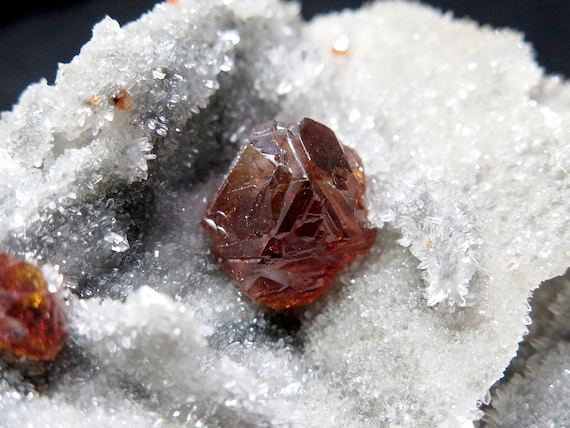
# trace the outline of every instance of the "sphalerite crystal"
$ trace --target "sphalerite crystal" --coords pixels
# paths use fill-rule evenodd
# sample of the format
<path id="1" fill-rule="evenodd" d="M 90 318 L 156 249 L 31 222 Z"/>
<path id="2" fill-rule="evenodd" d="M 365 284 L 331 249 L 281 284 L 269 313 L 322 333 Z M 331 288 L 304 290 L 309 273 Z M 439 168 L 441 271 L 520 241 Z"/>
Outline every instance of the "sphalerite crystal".
<path id="1" fill-rule="evenodd" d="M 38 266 L 22 260 L 10 254 L 0 253 L 0 347 L 11 352 L 18 357 L 23 356 L 35 360 L 51 360 L 55 358 L 64 345 L 68 337 L 67 323 L 63 309 L 63 304 L 59 296 L 49 290 L 47 282 L 42 272 Z"/>
<path id="2" fill-rule="evenodd" d="M 330 128 L 306 117 L 300 123 L 291 125 L 275 122 L 264 123 L 253 130 L 248 143 L 237 159 L 208 209 L 202 223 L 210 234 L 213 251 L 229 274 L 236 279 L 245 295 L 271 308 L 282 309 L 310 303 L 325 291 L 338 271 L 358 255 L 367 252 L 375 240 L 377 230 L 370 227 L 364 202 L 365 183 L 363 167 L 357 154 L 351 149 L 342 145 Z"/>

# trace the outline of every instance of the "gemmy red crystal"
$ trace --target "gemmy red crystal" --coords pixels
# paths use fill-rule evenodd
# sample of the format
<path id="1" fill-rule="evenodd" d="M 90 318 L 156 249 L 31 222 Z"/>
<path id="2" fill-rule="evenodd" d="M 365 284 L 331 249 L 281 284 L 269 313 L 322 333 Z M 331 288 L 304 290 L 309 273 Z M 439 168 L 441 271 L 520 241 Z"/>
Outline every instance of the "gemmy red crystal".
<path id="1" fill-rule="evenodd" d="M 338 271 L 358 255 L 367 252 L 375 241 L 376 231 L 367 222 L 363 196 L 365 191 L 364 171 L 358 156 L 353 150 L 341 144 L 331 129 L 311 119 L 306 118 L 297 124 L 289 125 L 277 122 L 264 123 L 252 131 L 250 140 L 235 163 L 208 209 L 202 222 L 211 237 L 212 250 L 232 277 L 236 279 L 245 295 L 271 308 L 282 309 L 310 303 L 325 291 Z"/>
<path id="2" fill-rule="evenodd" d="M 16 356 L 25 356 L 34 360 L 51 360 L 55 358 L 65 343 L 68 337 L 67 323 L 60 298 L 56 294 L 49 291 L 46 280 L 41 271 L 37 266 L 21 260 L 10 254 L 0 253 L 0 347 L 9 350 Z"/>

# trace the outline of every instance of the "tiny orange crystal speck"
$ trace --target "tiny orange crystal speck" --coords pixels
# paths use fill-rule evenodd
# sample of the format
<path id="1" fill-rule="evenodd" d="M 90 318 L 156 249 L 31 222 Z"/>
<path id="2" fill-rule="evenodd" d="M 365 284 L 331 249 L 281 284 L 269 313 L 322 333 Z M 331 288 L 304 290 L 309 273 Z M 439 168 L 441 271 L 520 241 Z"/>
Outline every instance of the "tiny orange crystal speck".
<path id="1" fill-rule="evenodd" d="M 121 110 L 127 110 L 131 107 L 133 102 L 132 97 L 126 89 L 120 89 L 113 97 L 112 101 L 116 109 Z"/>
<path id="2" fill-rule="evenodd" d="M 273 309 L 283 309 L 311 303 L 327 289 L 340 269 L 371 248 L 378 232 L 368 224 L 364 200 L 365 184 L 362 164 L 355 151 L 342 145 L 331 129 L 311 119 L 306 118 L 297 124 L 265 123 L 253 130 L 248 143 L 233 166 L 208 209 L 202 223 L 210 235 L 213 251 L 229 274 L 237 281 L 245 295 Z"/>
<path id="3" fill-rule="evenodd" d="M 92 94 L 89 98 L 89 103 L 94 106 L 101 104 L 101 97 L 97 94 Z"/>
<path id="4" fill-rule="evenodd" d="M 344 55 L 348 54 L 350 46 L 350 42 L 348 37 L 345 35 L 340 35 L 334 42 L 332 46 L 332 50 L 333 54 L 338 55 Z"/>
<path id="5" fill-rule="evenodd" d="M 57 355 L 64 345 L 68 337 L 67 323 L 63 309 L 63 303 L 58 295 L 49 291 L 47 282 L 40 268 L 33 264 L 23 261 L 12 255 L 0 252 L 0 347 L 10 351 L 17 356 L 24 356 L 34 360 L 53 360 Z"/>

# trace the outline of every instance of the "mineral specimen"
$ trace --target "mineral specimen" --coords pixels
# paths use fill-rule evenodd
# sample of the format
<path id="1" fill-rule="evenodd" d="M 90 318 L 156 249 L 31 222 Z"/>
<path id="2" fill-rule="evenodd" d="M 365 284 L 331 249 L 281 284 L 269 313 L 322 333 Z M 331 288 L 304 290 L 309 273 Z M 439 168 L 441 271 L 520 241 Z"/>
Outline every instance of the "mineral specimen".
<path id="1" fill-rule="evenodd" d="M 34 360 L 53 360 L 57 355 L 64 345 L 68 337 L 67 322 L 59 296 L 49 290 L 47 282 L 40 268 L 30 263 L 23 261 L 12 255 L 0 252 L 0 347 L 10 351 L 17 356 L 24 356 Z"/>
<path id="2" fill-rule="evenodd" d="M 336 273 L 358 255 L 370 250 L 376 236 L 376 230 L 368 225 L 364 200 L 365 185 L 363 168 L 357 153 L 341 144 L 331 129 L 311 119 L 305 118 L 298 124 L 288 125 L 277 122 L 265 123 L 254 129 L 249 142 L 235 163 L 208 209 L 203 223 L 212 238 L 212 249 L 230 275 L 237 280 L 244 294 L 273 309 L 284 309 L 312 302 L 328 288 Z"/>
<path id="3" fill-rule="evenodd" d="M 522 33 L 475 24 L 409 1 L 375 1 L 358 10 L 333 13 L 302 22 L 298 3 L 275 0 L 184 0 L 160 3 L 137 21 L 123 26 L 108 16 L 94 27 L 93 38 L 69 64 L 61 64 L 53 86 L 45 80 L 29 86 L 13 109 L 0 114 L 0 248 L 13 254 L 33 253 L 36 259 L 61 263 L 73 292 L 65 308 L 74 348 L 57 358 L 40 386 L 0 360 L 0 427 L 83 426 L 152 428 L 178 428 L 182 426 L 296 428 L 441 427 L 570 426 L 570 348 L 568 344 L 570 271 L 552 285 L 552 293 L 529 313 L 528 296 L 536 286 L 565 273 L 570 255 L 570 82 L 564 78 L 544 75 Z M 386 225 L 357 271 L 338 272 L 338 279 L 351 285 L 326 292 L 328 304 L 303 307 L 303 315 L 263 313 L 244 296 L 240 300 L 224 275 L 213 275 L 203 256 L 205 229 L 193 226 L 204 217 L 206 201 L 212 197 L 210 177 L 251 127 L 251 118 L 296 117 L 301 113 L 338 128 L 337 136 L 347 144 L 353 141 L 366 169 L 368 219 L 375 226 Z M 125 87 L 134 101 L 127 111 L 115 108 L 113 96 Z M 523 349 L 524 361 L 513 359 L 530 320 L 532 348 Z M 351 42 L 345 55 L 330 50 L 342 34 Z M 22 30 L 48 37 L 40 19 Z M 488 393 L 498 381 L 508 386 Z M 480 421 L 491 405 L 497 411 Z M 544 338 L 546 330 L 561 340 Z M 48 266 L 41 266 L 49 285 Z"/>
<path id="4" fill-rule="evenodd" d="M 116 109 L 121 110 L 128 110 L 132 105 L 132 97 L 126 89 L 121 89 L 113 96 L 112 101 Z"/>

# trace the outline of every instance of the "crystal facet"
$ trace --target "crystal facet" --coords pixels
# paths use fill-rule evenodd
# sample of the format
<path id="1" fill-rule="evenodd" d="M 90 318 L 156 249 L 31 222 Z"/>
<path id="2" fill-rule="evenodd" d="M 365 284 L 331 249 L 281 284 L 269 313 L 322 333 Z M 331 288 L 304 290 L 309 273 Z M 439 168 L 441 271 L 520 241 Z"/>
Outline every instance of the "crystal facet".
<path id="1" fill-rule="evenodd" d="M 244 294 L 271 308 L 282 309 L 310 303 L 325 291 L 338 271 L 358 255 L 367 252 L 375 241 L 376 231 L 368 224 L 364 202 L 365 183 L 363 167 L 357 154 L 351 149 L 342 145 L 331 129 L 311 119 L 306 118 L 297 124 L 289 125 L 277 122 L 264 123 L 253 130 L 248 143 L 236 161 L 209 207 L 202 223 L 210 234 L 213 251 L 229 274 L 237 280 Z"/>
<path id="2" fill-rule="evenodd" d="M 0 253 L 0 347 L 10 351 L 17 356 L 25 356 L 34 360 L 53 360 L 57 355 L 64 345 L 68 337 L 67 323 L 60 298 L 56 294 L 49 291 L 46 279 L 38 267 L 30 263 L 21 260 L 10 254 Z"/>

